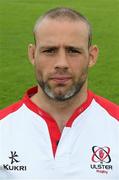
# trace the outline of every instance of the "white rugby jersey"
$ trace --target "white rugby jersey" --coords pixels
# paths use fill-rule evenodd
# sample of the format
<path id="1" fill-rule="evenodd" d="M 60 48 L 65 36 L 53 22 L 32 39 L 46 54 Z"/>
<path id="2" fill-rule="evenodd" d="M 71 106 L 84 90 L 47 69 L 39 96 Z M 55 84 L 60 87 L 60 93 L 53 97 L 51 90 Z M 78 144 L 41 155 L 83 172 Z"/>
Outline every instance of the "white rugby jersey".
<path id="1" fill-rule="evenodd" d="M 29 90 L 21 100 L 15 104 L 0 111 L 0 180 L 3 178 L 7 180 L 11 179 L 15 180 L 20 179 L 58 179 L 76 179 L 80 180 L 85 179 L 97 179 L 104 180 L 106 179 L 119 180 L 119 108 L 118 106 L 103 98 L 96 95 L 90 91 L 88 91 L 88 99 L 78 108 L 75 111 L 68 121 L 61 134 L 55 120 L 46 112 L 34 104 L 29 98 L 38 91 L 36 87 Z"/>

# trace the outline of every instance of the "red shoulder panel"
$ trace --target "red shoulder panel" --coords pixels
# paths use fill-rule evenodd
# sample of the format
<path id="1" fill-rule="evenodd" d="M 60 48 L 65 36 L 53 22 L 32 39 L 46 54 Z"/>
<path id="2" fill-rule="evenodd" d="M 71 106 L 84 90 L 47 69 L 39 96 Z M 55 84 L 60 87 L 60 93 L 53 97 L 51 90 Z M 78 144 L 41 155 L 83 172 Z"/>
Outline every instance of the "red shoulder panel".
<path id="1" fill-rule="evenodd" d="M 119 121 L 119 105 L 117 105 L 114 103 L 110 101 L 109 100 L 99 96 L 95 95 L 94 96 L 95 101 L 99 104 L 113 117 Z"/>
<path id="2" fill-rule="evenodd" d="M 0 110 L 0 120 L 1 120 L 7 116 L 8 115 L 16 111 L 22 106 L 23 102 L 21 99 L 20 101 L 19 101 L 16 103 L 9 106 L 2 110 Z"/>

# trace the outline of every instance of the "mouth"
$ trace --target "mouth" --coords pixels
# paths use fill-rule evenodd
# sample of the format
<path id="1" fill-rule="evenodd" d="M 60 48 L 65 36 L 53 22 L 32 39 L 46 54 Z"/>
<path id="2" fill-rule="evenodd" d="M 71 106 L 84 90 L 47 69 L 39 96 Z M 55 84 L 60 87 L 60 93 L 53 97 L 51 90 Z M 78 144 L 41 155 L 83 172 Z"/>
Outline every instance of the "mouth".
<path id="1" fill-rule="evenodd" d="M 68 81 L 72 79 L 71 77 L 67 76 L 54 76 L 56 77 L 51 77 L 50 80 L 55 82 L 59 84 L 64 84 L 68 82 Z"/>

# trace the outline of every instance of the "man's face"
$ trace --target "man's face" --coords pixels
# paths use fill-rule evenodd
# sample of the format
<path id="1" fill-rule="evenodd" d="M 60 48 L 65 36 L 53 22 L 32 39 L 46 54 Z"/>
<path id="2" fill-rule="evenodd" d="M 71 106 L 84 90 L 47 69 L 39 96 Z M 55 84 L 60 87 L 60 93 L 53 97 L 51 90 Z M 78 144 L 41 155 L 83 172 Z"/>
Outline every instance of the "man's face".
<path id="1" fill-rule="evenodd" d="M 90 58 L 89 59 L 88 36 L 88 32 L 87 25 L 82 22 L 60 21 L 45 19 L 40 25 L 38 31 L 36 35 L 36 42 L 34 62 L 36 78 L 40 87 L 47 96 L 55 100 L 62 101 L 72 98 L 73 96 L 77 94 L 85 83 L 87 78 L 88 69 Z"/>

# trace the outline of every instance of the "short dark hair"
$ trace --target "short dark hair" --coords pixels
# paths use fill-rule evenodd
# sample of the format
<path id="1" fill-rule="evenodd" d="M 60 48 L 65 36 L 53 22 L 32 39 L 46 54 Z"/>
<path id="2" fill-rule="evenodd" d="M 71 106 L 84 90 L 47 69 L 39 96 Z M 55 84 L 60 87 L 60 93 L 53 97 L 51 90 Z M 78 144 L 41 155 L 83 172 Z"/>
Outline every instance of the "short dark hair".
<path id="1" fill-rule="evenodd" d="M 58 8 L 51 9 L 48 11 L 36 21 L 33 32 L 34 34 L 34 39 L 36 43 L 35 34 L 36 32 L 40 23 L 41 22 L 46 18 L 56 20 L 63 20 L 78 21 L 82 21 L 87 24 L 89 34 L 88 37 L 88 46 L 90 47 L 92 43 L 92 31 L 91 26 L 89 22 L 85 16 L 84 16 L 79 12 L 70 8 L 60 7 L 56 7 Z"/>

